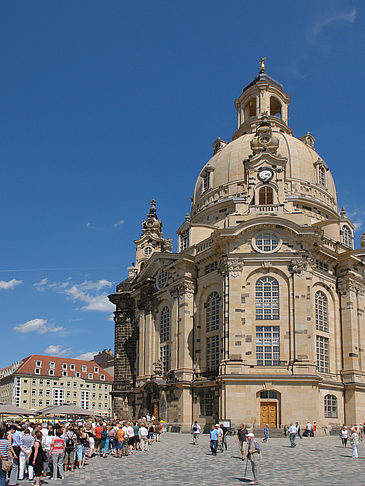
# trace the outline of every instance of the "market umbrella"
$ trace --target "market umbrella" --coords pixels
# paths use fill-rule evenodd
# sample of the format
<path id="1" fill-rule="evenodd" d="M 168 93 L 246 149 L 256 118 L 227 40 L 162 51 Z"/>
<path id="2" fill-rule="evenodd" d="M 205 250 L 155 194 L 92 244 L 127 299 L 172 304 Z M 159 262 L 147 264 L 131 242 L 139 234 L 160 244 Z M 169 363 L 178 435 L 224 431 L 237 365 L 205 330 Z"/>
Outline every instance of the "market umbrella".
<path id="1" fill-rule="evenodd" d="M 53 406 L 48 406 L 35 412 L 35 414 L 39 415 L 43 415 L 48 414 L 46 413 L 50 410 L 53 410 L 55 407 L 55 405 L 51 405 Z"/>
<path id="2" fill-rule="evenodd" d="M 96 417 L 101 415 L 89 410 L 87 410 L 70 403 L 65 403 L 58 406 L 48 407 L 48 410 L 46 409 L 41 410 L 37 413 L 44 415 L 64 415 L 69 416 L 67 415 L 88 416 L 94 416 Z"/>
<path id="3" fill-rule="evenodd" d="M 28 416 L 33 415 L 33 412 L 31 412 L 22 408 L 16 406 L 10 403 L 4 403 L 0 402 L 0 415 L 9 415 Z"/>

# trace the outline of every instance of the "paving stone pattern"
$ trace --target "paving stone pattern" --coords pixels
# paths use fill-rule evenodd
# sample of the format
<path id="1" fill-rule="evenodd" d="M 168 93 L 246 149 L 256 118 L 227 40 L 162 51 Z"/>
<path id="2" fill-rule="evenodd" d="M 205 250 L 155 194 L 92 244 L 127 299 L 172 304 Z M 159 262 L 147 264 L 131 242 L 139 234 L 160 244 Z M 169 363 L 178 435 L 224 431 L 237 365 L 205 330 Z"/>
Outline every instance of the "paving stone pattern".
<path id="1" fill-rule="evenodd" d="M 253 479 L 249 463 L 245 480 L 244 475 L 247 462 L 242 462 L 234 437 L 228 437 L 228 451 L 214 456 L 210 455 L 208 435 L 201 436 L 197 446 L 192 445 L 190 435 L 169 433 L 162 435 L 161 442 L 153 444 L 149 451 L 135 453 L 130 457 L 115 458 L 111 456 L 104 459 L 99 457 L 92 458 L 85 469 L 67 472 L 63 481 L 43 480 L 42 484 L 66 486 L 140 486 L 148 484 L 150 486 L 185 485 L 214 486 L 247 484 Z M 312 486 L 317 485 L 330 486 L 365 486 L 365 440 L 359 446 L 359 459 L 352 459 L 351 446 L 343 450 L 338 437 L 297 439 L 297 447 L 290 448 L 288 438 L 274 438 L 265 443 L 258 439 L 263 449 L 260 471 L 260 483 L 264 486 Z M 31 484 L 25 480 L 20 483 L 25 486 Z"/>

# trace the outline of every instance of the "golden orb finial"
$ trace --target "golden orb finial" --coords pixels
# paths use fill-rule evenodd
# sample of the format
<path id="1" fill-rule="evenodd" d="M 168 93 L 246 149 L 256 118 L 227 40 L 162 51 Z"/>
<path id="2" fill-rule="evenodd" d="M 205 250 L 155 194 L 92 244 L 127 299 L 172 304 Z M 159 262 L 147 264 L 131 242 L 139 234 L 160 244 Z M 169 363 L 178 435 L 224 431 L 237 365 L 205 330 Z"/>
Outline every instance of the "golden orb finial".
<path id="1" fill-rule="evenodd" d="M 264 57 L 262 57 L 260 61 L 260 74 L 263 73 L 265 73 L 265 62 L 266 58 Z"/>

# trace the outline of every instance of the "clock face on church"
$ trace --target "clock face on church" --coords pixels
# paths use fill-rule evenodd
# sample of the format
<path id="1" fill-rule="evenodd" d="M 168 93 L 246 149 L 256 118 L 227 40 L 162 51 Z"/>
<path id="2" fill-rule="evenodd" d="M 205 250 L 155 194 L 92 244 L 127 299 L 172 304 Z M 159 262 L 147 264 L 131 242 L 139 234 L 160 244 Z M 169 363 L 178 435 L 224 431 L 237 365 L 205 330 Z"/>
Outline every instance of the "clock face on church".
<path id="1" fill-rule="evenodd" d="M 271 169 L 267 168 L 262 168 L 264 169 L 259 170 L 258 177 L 261 181 L 266 182 L 270 181 L 272 179 L 273 175 L 273 173 Z"/>

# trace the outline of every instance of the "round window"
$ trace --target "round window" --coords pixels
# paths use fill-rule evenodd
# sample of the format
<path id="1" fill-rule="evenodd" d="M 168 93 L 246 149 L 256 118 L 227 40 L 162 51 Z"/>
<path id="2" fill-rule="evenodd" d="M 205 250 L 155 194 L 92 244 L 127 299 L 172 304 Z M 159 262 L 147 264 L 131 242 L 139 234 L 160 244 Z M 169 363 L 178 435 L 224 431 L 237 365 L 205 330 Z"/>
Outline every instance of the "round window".
<path id="1" fill-rule="evenodd" d="M 269 253 L 277 251 L 281 245 L 281 240 L 279 236 L 275 233 L 268 231 L 263 231 L 253 237 L 252 241 L 252 245 L 255 250 L 264 253 Z"/>
<path id="2" fill-rule="evenodd" d="M 146 246 L 143 251 L 144 255 L 147 256 L 151 255 L 151 254 L 153 250 L 151 246 Z"/>
<path id="3" fill-rule="evenodd" d="M 156 286 L 158 290 L 160 290 L 166 287 L 168 279 L 168 274 L 166 271 L 162 270 L 161 270 L 158 275 L 156 281 Z"/>

